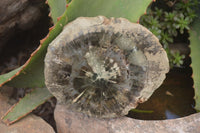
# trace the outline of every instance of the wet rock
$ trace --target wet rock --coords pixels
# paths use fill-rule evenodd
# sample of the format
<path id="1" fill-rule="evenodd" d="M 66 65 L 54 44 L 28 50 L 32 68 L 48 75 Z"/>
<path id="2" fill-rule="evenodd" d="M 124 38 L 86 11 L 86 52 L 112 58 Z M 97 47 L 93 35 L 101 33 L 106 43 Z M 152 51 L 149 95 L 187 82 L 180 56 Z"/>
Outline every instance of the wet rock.
<path id="1" fill-rule="evenodd" d="M 147 133 L 199 133 L 200 129 L 200 113 L 195 114 L 185 117 L 176 119 L 166 120 L 149 121 L 145 120 L 138 120 L 126 117 L 121 117 L 113 119 L 101 119 L 93 118 L 89 117 L 82 113 L 73 112 L 68 109 L 63 105 L 57 105 L 55 111 L 55 118 L 57 126 L 57 129 L 58 133 L 95 133 Z"/>
<path id="2" fill-rule="evenodd" d="M 48 124 L 42 119 L 41 118 L 34 115 L 30 114 L 17 122 L 9 126 L 8 126 L 0 120 L 0 132 L 3 133 L 55 133 L 52 127 Z M 2 117 L 7 111 L 11 106 L 9 103 L 8 105 L 9 99 L 0 93 L 0 117 Z"/>

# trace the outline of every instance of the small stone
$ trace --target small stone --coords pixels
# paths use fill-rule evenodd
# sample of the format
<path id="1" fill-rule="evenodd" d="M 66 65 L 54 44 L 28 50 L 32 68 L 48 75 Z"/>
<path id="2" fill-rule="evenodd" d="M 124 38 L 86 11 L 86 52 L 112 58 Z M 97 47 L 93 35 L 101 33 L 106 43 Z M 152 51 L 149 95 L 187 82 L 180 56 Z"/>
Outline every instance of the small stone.
<path id="1" fill-rule="evenodd" d="M 9 126 L 8 126 L 0 120 L 0 132 L 3 133 L 55 133 L 55 132 L 52 127 L 48 124 L 42 119 L 41 118 L 36 116 L 32 114 L 31 114 L 27 116 L 13 124 Z M 0 93 L 0 117 L 2 117 L 8 110 L 11 106 L 12 105 L 8 104 L 9 99 Z"/>

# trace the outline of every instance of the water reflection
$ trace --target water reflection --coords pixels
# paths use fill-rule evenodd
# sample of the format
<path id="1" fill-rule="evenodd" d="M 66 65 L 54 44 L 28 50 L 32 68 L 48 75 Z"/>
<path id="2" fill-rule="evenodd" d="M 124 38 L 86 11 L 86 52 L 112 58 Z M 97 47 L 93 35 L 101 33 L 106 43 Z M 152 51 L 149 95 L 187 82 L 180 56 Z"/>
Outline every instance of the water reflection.
<path id="1" fill-rule="evenodd" d="M 172 119 L 179 118 L 181 117 L 172 112 L 167 109 L 165 112 L 165 115 L 166 119 Z"/>
<path id="2" fill-rule="evenodd" d="M 193 108 L 195 104 L 193 97 L 194 97 L 193 81 L 191 77 L 191 72 L 192 74 L 191 68 L 187 67 L 189 68 L 176 68 L 172 70 L 168 73 L 166 78 L 164 82 L 153 94 L 148 101 L 139 105 L 136 109 L 140 110 L 144 110 L 153 111 L 152 113 L 146 113 L 130 111 L 128 115 L 127 116 L 132 118 L 146 120 L 158 120 L 169 119 L 173 119 L 186 116 L 191 114 L 196 113 L 195 109 Z"/>

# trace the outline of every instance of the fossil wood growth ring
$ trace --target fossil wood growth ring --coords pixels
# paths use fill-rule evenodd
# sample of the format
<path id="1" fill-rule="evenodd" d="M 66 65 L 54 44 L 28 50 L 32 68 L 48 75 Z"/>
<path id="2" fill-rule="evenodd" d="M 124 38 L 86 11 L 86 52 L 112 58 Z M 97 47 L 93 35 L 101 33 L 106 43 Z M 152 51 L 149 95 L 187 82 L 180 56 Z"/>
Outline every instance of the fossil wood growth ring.
<path id="1" fill-rule="evenodd" d="M 60 35 L 49 45 L 47 54 L 45 60 L 45 81 L 46 85 L 50 91 L 57 99 L 60 104 L 65 104 L 67 108 L 73 111 L 81 112 L 89 116 L 101 118 L 111 118 L 126 115 L 130 109 L 135 108 L 139 102 L 145 102 L 151 95 L 161 84 L 165 78 L 165 74 L 168 72 L 169 66 L 166 53 L 155 36 L 149 31 L 141 25 L 132 23 L 123 18 L 114 18 L 108 19 L 102 16 L 98 17 L 88 18 L 81 17 L 66 25 Z"/>

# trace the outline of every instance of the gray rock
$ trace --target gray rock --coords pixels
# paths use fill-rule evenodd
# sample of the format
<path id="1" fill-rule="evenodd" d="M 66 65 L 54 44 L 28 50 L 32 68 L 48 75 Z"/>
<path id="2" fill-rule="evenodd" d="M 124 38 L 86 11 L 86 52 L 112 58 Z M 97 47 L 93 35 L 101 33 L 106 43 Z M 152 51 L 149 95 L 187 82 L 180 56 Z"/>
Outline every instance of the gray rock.
<path id="1" fill-rule="evenodd" d="M 200 131 L 200 113 L 195 114 L 185 117 L 176 119 L 166 120 L 138 120 L 126 117 L 122 117 L 113 119 L 100 119 L 88 117 L 88 116 L 82 113 L 80 113 L 74 112 L 68 109 L 63 105 L 57 105 L 55 111 L 55 118 L 57 126 L 57 129 L 58 133 L 199 133 Z"/>

